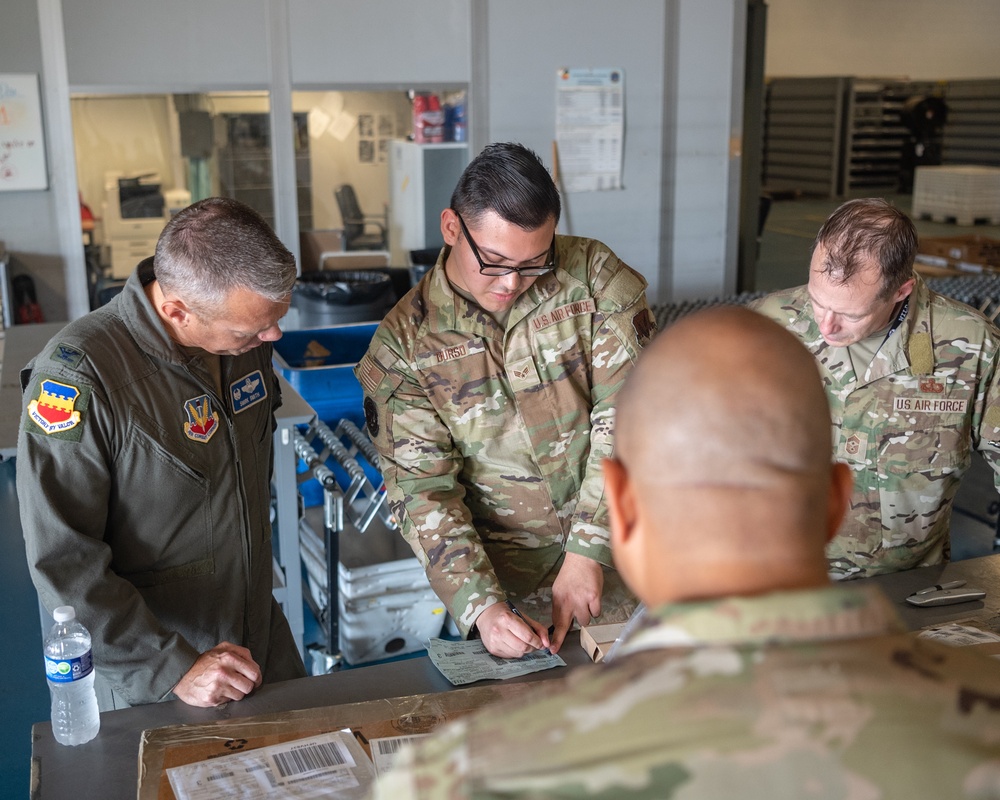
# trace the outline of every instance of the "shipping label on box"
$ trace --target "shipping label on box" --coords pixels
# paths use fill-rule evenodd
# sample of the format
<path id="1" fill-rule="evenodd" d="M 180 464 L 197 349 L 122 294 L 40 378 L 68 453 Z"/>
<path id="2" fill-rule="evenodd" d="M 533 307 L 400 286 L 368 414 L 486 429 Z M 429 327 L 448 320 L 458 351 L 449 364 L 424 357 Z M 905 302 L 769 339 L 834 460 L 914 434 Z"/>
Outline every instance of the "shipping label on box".
<path id="1" fill-rule="evenodd" d="M 538 692 L 540 696 L 550 690 L 542 683 L 507 683 L 441 692 L 290 711 L 247 717 L 225 718 L 203 723 L 182 724 L 143 731 L 140 743 L 138 800 L 176 800 L 167 769 L 221 757 L 306 739 L 335 731 L 349 729 L 366 756 L 371 757 L 370 742 L 375 739 L 428 733 L 443 723 L 493 703 L 520 700 L 525 703 L 532 692 Z M 301 679 L 315 682 L 321 687 L 327 682 L 320 678 Z"/>

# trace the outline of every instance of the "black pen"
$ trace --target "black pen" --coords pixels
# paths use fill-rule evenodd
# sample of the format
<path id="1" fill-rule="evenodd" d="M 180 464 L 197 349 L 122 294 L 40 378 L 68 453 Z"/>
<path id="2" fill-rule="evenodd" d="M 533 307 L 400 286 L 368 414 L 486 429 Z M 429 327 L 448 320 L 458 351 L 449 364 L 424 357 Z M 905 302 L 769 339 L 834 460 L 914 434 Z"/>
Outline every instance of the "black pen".
<path id="1" fill-rule="evenodd" d="M 508 598 L 505 602 L 509 610 L 530 628 L 534 634 L 534 628 L 527 621 L 521 613 Z M 549 634 L 551 637 L 554 626 L 549 630 Z M 542 649 L 548 652 L 548 648 L 543 647 Z"/>
<path id="2" fill-rule="evenodd" d="M 527 622 L 523 616 L 520 611 L 516 608 L 512 602 L 508 598 L 505 602 L 510 611 L 521 620 Z"/>

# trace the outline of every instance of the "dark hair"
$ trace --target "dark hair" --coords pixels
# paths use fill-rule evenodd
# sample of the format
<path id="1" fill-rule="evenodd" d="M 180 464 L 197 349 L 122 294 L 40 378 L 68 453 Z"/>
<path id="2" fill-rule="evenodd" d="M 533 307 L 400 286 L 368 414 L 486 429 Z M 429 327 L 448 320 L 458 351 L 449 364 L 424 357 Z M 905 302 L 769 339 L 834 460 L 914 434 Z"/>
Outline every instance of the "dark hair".
<path id="1" fill-rule="evenodd" d="M 483 149 L 464 170 L 452 195 L 451 208 L 458 212 L 469 224 L 476 224 L 487 211 L 493 211 L 503 219 L 526 230 L 536 230 L 553 217 L 557 224 L 562 210 L 558 191 L 551 176 L 536 153 L 521 144 L 513 143 L 492 143 Z"/>
<path id="2" fill-rule="evenodd" d="M 878 264 L 882 279 L 879 298 L 884 300 L 893 295 L 911 276 L 918 245 L 918 237 L 914 224 L 906 214 L 881 198 L 863 198 L 845 202 L 827 219 L 817 235 L 813 249 L 821 244 L 827 250 L 822 272 L 834 280 L 844 285 L 873 258 Z"/>
<path id="3" fill-rule="evenodd" d="M 263 218 L 249 206 L 230 198 L 212 197 L 187 206 L 168 221 L 157 242 L 154 258 L 154 272 L 163 289 L 179 294 L 192 308 L 207 309 L 219 307 L 232 289 L 243 288 L 278 303 L 291 293 L 296 277 L 295 260 Z"/>

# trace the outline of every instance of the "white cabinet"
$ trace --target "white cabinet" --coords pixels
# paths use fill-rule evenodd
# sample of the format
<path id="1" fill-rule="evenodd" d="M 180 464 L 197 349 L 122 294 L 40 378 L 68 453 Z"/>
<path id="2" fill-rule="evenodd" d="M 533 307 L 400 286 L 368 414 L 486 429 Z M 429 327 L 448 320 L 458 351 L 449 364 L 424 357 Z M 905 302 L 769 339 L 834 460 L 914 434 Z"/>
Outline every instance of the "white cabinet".
<path id="1" fill-rule="evenodd" d="M 449 205 L 452 192 L 468 161 L 468 143 L 420 144 L 403 140 L 391 142 L 390 157 L 390 200 L 389 239 L 392 265 L 405 266 L 410 264 L 409 251 L 443 246 L 443 239 L 440 230 L 440 213 Z"/>

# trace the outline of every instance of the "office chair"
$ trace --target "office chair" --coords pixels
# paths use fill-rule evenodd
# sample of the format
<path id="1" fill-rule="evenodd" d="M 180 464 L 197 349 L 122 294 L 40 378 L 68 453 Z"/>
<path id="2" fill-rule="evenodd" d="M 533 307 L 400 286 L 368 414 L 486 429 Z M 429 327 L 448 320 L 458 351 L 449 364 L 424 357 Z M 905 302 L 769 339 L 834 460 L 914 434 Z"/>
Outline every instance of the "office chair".
<path id="1" fill-rule="evenodd" d="M 387 250 L 387 234 L 385 217 L 366 216 L 361 212 L 352 184 L 341 184 L 335 191 L 335 196 L 342 218 L 344 230 L 344 245 L 346 250 Z"/>

